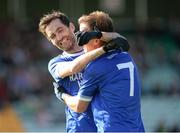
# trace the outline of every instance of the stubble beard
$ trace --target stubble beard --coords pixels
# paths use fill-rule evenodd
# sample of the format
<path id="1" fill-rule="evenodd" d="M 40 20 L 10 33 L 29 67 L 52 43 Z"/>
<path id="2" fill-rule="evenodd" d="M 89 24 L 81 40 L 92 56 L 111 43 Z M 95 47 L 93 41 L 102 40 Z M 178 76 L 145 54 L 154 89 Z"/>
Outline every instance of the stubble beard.
<path id="1" fill-rule="evenodd" d="M 78 46 L 76 46 L 77 44 L 76 44 L 76 41 L 74 37 L 71 37 L 69 38 L 70 41 L 68 42 L 72 44 L 68 44 L 70 46 L 63 50 L 66 51 L 67 53 L 73 53 L 76 52 L 76 50 Z M 67 45 L 67 44 L 66 44 Z"/>

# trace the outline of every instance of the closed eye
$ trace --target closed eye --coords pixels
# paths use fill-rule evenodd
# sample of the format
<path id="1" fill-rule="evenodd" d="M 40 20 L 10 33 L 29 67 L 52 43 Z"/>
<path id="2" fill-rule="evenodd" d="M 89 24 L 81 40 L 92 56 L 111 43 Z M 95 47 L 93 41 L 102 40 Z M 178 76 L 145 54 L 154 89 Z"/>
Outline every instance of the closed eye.
<path id="1" fill-rule="evenodd" d="M 64 30 L 62 28 L 58 28 L 57 31 L 57 33 L 60 33 Z"/>
<path id="2" fill-rule="evenodd" d="M 51 34 L 50 38 L 51 40 L 55 38 L 55 34 Z"/>

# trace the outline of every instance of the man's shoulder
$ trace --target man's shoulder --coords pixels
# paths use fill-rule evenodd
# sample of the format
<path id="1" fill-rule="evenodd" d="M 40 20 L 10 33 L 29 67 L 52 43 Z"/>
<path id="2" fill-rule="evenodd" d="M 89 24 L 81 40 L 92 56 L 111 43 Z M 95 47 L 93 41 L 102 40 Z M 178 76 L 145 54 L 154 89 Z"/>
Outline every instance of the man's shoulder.
<path id="1" fill-rule="evenodd" d="M 53 63 L 65 61 L 65 57 L 61 56 L 63 55 L 59 55 L 50 59 L 49 64 L 53 64 Z"/>
<path id="2" fill-rule="evenodd" d="M 91 62 L 87 65 L 86 70 L 91 71 L 89 72 L 94 72 L 99 71 L 112 67 L 113 64 L 115 64 L 123 62 L 131 61 L 131 57 L 129 53 L 127 52 L 117 52 L 116 51 L 109 53 L 105 54 L 102 56 Z"/>
<path id="3" fill-rule="evenodd" d="M 84 72 L 89 74 L 92 75 L 96 75 L 97 76 L 100 72 L 101 74 L 101 70 L 102 71 L 107 67 L 105 66 L 104 65 L 103 61 L 104 63 L 106 59 L 103 57 L 101 57 L 95 60 L 90 62 L 86 67 Z"/>
<path id="4" fill-rule="evenodd" d="M 132 59 L 131 55 L 127 52 L 122 52 L 116 51 L 114 52 L 110 53 L 112 54 L 106 55 L 106 57 L 107 59 L 114 62 L 118 61 L 119 62 L 123 62 L 130 61 Z"/>

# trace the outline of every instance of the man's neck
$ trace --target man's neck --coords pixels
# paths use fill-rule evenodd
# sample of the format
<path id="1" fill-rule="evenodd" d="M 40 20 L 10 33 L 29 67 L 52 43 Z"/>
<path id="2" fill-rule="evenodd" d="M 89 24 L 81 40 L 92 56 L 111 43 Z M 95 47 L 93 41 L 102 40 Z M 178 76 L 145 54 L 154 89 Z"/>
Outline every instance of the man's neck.
<path id="1" fill-rule="evenodd" d="M 71 49 L 67 51 L 64 51 L 65 53 L 70 54 L 80 53 L 80 52 L 84 51 L 83 48 L 76 45 L 73 45 L 75 46 Z"/>
<path id="2" fill-rule="evenodd" d="M 68 51 L 66 51 L 66 53 L 71 54 L 73 54 L 78 53 L 83 51 L 83 48 L 75 45 L 76 46 L 72 49 Z"/>
<path id="3" fill-rule="evenodd" d="M 77 51 L 75 53 L 75 51 L 70 53 L 70 52 L 65 51 L 64 50 L 63 55 L 74 56 L 78 56 L 84 54 L 84 50 L 83 49 L 81 51 Z"/>

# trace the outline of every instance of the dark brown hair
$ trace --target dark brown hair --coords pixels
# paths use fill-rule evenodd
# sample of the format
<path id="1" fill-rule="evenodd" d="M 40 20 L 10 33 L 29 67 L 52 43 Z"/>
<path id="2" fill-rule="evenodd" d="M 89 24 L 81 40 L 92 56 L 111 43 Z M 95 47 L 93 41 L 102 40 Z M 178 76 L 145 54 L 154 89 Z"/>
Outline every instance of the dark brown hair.
<path id="1" fill-rule="evenodd" d="M 39 26 L 39 31 L 46 36 L 46 34 L 45 30 L 47 26 L 51 21 L 55 19 L 59 19 L 62 23 L 68 27 L 69 27 L 70 21 L 68 17 L 63 13 L 59 11 L 53 11 L 50 13 L 46 14 L 40 19 Z"/>

